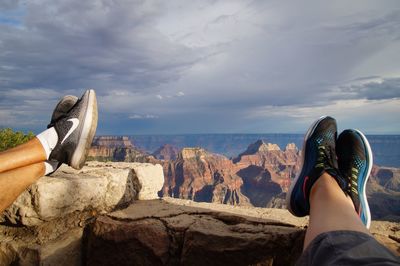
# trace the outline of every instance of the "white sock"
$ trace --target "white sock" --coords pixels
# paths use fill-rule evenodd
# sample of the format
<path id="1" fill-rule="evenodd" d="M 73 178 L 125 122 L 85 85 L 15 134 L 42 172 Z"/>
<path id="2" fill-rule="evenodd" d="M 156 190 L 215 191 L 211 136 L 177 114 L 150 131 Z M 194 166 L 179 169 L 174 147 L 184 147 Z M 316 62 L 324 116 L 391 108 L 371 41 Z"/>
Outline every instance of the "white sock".
<path id="1" fill-rule="evenodd" d="M 48 160 L 44 162 L 45 166 L 45 175 L 46 175 L 55 171 L 56 170 L 59 163 L 58 161 L 52 161 Z"/>
<path id="2" fill-rule="evenodd" d="M 50 154 L 56 145 L 58 141 L 58 135 L 54 127 L 52 127 L 42 132 L 36 136 L 38 138 L 42 145 L 46 153 L 46 158 L 48 159 Z"/>

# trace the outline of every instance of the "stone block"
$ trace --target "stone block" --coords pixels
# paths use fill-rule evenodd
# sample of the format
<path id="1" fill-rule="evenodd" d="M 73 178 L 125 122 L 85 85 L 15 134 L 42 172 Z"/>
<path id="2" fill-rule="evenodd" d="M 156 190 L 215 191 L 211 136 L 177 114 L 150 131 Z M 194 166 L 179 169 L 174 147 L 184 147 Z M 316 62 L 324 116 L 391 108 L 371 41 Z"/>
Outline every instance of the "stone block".
<path id="1" fill-rule="evenodd" d="M 98 212 L 108 212 L 128 205 L 136 199 L 153 199 L 158 197 L 157 193 L 162 187 L 164 179 L 161 165 L 144 164 L 140 163 L 109 163 L 89 162 L 84 168 L 78 171 L 66 166 L 61 167 L 53 176 L 44 176 L 20 195 L 13 205 L 8 208 L 0 217 L 0 222 L 6 222 L 18 225 L 35 226 L 58 217 L 60 217 L 76 211 L 95 210 Z"/>

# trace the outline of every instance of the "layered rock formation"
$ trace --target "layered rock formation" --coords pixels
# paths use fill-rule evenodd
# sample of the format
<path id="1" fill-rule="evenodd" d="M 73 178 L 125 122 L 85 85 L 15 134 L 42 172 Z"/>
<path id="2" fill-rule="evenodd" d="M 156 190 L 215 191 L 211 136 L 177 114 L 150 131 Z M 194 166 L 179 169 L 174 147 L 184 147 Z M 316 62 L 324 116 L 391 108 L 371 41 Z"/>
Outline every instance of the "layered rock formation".
<path id="1" fill-rule="evenodd" d="M 164 173 L 166 177 L 165 183 L 162 191 L 162 195 L 186 199 L 191 199 L 197 201 L 214 202 L 235 205 L 249 205 L 249 200 L 239 191 L 243 183 L 241 178 L 235 174 L 236 172 L 234 164 L 224 156 L 210 153 L 201 148 L 184 148 L 178 155 L 177 159 L 164 163 Z"/>
<path id="2" fill-rule="evenodd" d="M 162 194 L 177 198 L 190 199 L 197 201 L 214 202 L 230 204 L 246 205 L 250 204 L 254 206 L 265 207 L 269 204 L 275 206 L 279 205 L 276 203 L 270 203 L 271 199 L 275 201 L 275 196 L 287 190 L 290 180 L 298 167 L 297 162 L 299 154 L 295 144 L 289 144 L 283 152 L 276 144 L 266 143 L 260 140 L 255 143 L 250 145 L 246 151 L 237 158 L 230 160 L 224 156 L 208 152 L 201 148 L 184 148 L 178 155 L 177 159 L 164 162 L 164 173 L 166 178 Z"/>
<path id="3" fill-rule="evenodd" d="M 394 168 L 374 166 L 371 172 L 371 176 L 367 185 L 367 195 L 369 200 L 369 204 L 371 211 L 373 219 L 380 219 L 385 220 L 400 221 L 400 168 Z"/>
<path id="4" fill-rule="evenodd" d="M 179 153 L 179 149 L 178 148 L 174 146 L 169 144 L 165 144 L 159 148 L 154 152 L 152 154 L 156 159 L 169 161 L 170 160 L 176 160 Z"/>
<path id="5" fill-rule="evenodd" d="M 237 158 L 233 159 L 236 164 L 244 166 L 254 165 L 259 167 L 268 172 L 272 180 L 281 186 L 283 191 L 287 191 L 291 178 L 293 178 L 298 170 L 299 166 L 298 162 L 299 154 L 297 147 L 292 143 L 287 145 L 284 151 L 280 150 L 279 146 L 275 144 L 267 143 L 259 139 L 258 141 L 250 145 L 246 151 L 240 154 Z"/>
<path id="6" fill-rule="evenodd" d="M 156 158 L 139 150 L 131 143 L 127 137 L 100 137 L 95 140 L 90 154 L 94 158 L 104 161 L 133 161 L 159 163 L 163 165 L 164 173 L 166 177 L 164 186 L 160 194 L 174 197 L 199 201 L 223 203 L 237 205 L 251 205 L 261 207 L 270 207 L 285 208 L 285 193 L 288 189 L 290 182 L 299 170 L 299 151 L 293 143 L 288 143 L 284 150 L 280 149 L 278 145 L 265 142 L 261 140 L 249 145 L 247 149 L 237 157 L 231 160 L 221 155 L 214 154 L 199 148 L 186 148 L 179 152 L 177 148 L 167 144 L 156 150 L 153 154 Z M 400 169 L 374 166 L 367 188 L 367 194 L 370 200 L 373 219 L 400 220 Z"/>
<path id="7" fill-rule="evenodd" d="M 154 157 L 139 149 L 132 144 L 128 137 L 124 136 L 101 136 L 94 139 L 88 156 L 88 160 L 105 161 L 137 162 L 142 162 L 157 163 Z"/>

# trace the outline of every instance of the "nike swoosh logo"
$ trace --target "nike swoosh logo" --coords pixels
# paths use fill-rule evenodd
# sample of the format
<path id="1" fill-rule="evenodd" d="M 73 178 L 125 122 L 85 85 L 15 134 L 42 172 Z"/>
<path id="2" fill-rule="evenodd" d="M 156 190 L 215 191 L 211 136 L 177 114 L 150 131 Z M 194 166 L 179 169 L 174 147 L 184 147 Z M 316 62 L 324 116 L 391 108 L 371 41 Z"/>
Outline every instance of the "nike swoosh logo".
<path id="1" fill-rule="evenodd" d="M 69 121 L 73 123 L 71 127 L 67 133 L 64 138 L 61 142 L 62 145 L 63 143 L 73 132 L 79 125 L 79 119 L 75 118 L 71 118 L 71 119 L 66 120 Z"/>

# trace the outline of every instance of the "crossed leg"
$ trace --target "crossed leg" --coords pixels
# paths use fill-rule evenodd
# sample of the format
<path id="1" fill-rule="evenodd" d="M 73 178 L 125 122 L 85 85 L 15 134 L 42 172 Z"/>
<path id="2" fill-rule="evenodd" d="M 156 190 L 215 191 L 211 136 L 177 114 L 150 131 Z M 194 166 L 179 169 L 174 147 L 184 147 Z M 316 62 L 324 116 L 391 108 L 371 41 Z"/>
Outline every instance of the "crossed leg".
<path id="1" fill-rule="evenodd" d="M 0 213 L 10 206 L 23 191 L 45 174 L 45 166 L 44 162 L 46 159 L 46 155 L 42 145 L 38 139 L 34 138 L 28 142 L 6 151 L 0 153 Z"/>

